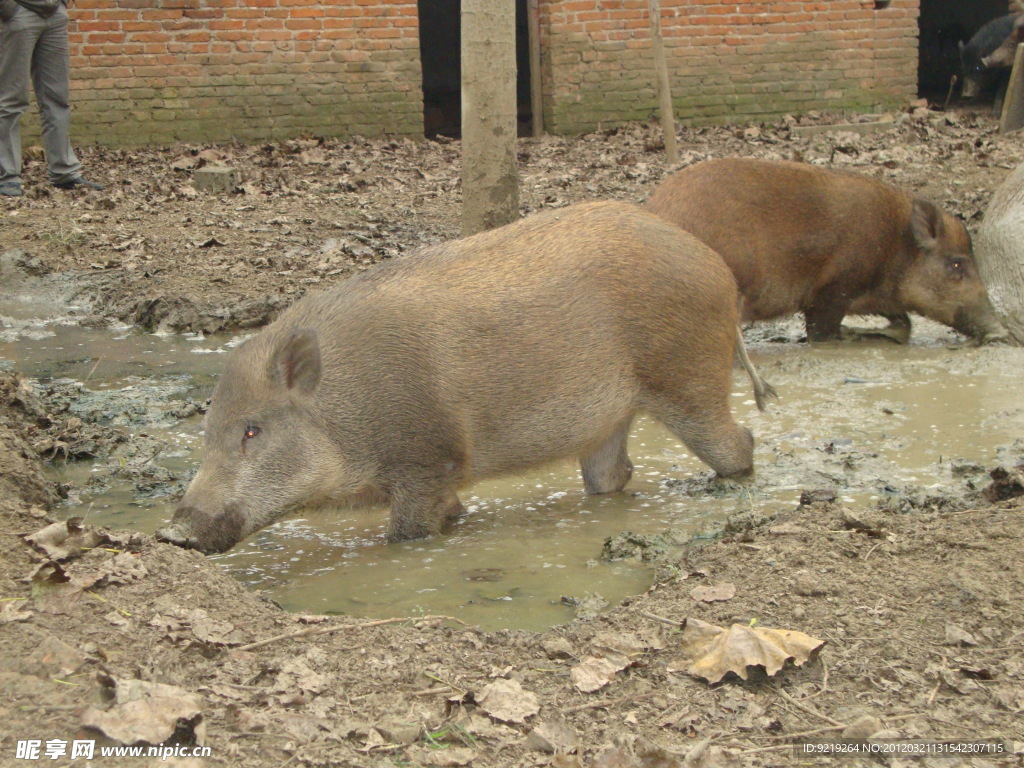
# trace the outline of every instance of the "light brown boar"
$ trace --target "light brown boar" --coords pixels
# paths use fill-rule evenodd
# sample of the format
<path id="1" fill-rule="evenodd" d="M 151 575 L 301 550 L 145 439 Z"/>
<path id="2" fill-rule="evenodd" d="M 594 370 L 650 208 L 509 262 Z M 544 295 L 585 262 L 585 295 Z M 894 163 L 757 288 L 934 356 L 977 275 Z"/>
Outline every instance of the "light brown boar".
<path id="1" fill-rule="evenodd" d="M 693 452 L 723 476 L 741 476 L 752 472 L 752 435 L 734 422 L 728 407 L 738 320 L 736 284 L 724 261 L 695 238 L 630 204 L 594 203 L 549 212 L 376 267 L 325 292 L 303 298 L 266 329 L 231 353 L 206 417 L 206 452 L 201 466 L 160 539 L 210 552 L 222 551 L 291 510 L 311 506 L 386 503 L 391 507 L 390 539 L 399 540 L 432 535 L 463 508 L 455 492 L 480 478 L 515 472 L 565 457 L 579 457 L 587 493 L 619 492 L 632 474 L 625 442 L 635 413 L 646 410 L 669 427 Z"/>
<path id="2" fill-rule="evenodd" d="M 979 267 L 989 289 L 995 310 L 1007 329 L 1008 341 L 1019 346 L 1024 345 L 1024 164 L 1020 164 L 995 191 L 986 210 L 977 238 L 977 247 Z"/>
<path id="3" fill-rule="evenodd" d="M 1002 339 L 1006 334 L 994 313 L 973 257 L 970 237 L 962 223 L 926 200 L 864 175 L 825 169 L 801 163 L 734 158 L 703 161 L 669 176 L 648 199 L 644 207 L 699 238 L 722 256 L 733 272 L 742 295 L 744 321 L 772 319 L 803 311 L 809 341 L 839 339 L 842 319 L 848 314 L 878 314 L 886 317 L 909 338 L 909 312 L 916 312 L 982 341 Z"/>

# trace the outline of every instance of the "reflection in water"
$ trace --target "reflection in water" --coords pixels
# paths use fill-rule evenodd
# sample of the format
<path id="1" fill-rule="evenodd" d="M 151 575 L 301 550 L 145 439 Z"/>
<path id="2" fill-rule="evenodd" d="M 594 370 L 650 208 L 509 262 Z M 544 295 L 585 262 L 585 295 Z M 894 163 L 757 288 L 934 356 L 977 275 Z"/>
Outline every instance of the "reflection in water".
<path id="1" fill-rule="evenodd" d="M 322 511 L 280 522 L 214 559 L 244 582 L 261 589 L 290 610 L 341 613 L 381 617 L 443 612 L 488 627 L 539 628 L 569 620 L 573 613 L 560 599 L 598 593 L 611 602 L 646 589 L 652 573 L 637 562 L 597 561 L 604 539 L 625 530 L 651 534 L 671 530 L 680 542 L 738 510 L 768 514 L 795 506 L 801 490 L 830 485 L 849 503 L 872 504 L 886 495 L 947 488 L 963 482 L 950 473 L 950 458 L 959 457 L 990 466 L 997 445 L 1011 442 L 1024 429 L 1024 405 L 1018 387 L 1024 361 L 1024 349 L 948 349 L 932 346 L 899 347 L 882 343 L 803 345 L 773 344 L 752 348 L 754 362 L 783 395 L 764 415 L 755 411 L 747 378 L 737 371 L 733 403 L 736 417 L 755 432 L 757 477 L 746 486 L 718 488 L 708 482 L 710 472 L 659 424 L 639 418 L 629 442 L 635 473 L 624 494 L 585 497 L 576 465 L 567 462 L 526 474 L 480 483 L 461 494 L 468 513 L 443 535 L 428 540 L 394 545 L 384 544 L 385 509 Z M 21 372 L 37 378 L 70 377 L 116 404 L 130 395 L 166 405 L 167 399 L 204 399 L 223 363 L 226 340 L 104 332 L 53 326 L 0 337 L 0 358 L 12 359 Z M 80 492 L 81 504 L 67 507 L 68 514 L 87 515 L 91 522 L 152 532 L 171 513 L 166 499 L 138 499 L 124 482 L 99 493 Z M 194 469 L 199 456 L 201 419 L 193 417 L 182 422 L 144 421 L 130 426 L 173 445 L 155 461 L 177 472 Z M 54 469 L 58 479 L 82 488 L 100 467 L 83 463 Z"/>

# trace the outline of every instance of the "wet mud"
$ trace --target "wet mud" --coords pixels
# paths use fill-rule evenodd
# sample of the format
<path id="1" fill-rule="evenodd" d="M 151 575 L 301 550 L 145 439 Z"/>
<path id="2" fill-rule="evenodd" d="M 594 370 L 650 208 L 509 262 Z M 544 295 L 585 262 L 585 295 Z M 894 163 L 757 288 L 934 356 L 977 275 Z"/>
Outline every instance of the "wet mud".
<path id="1" fill-rule="evenodd" d="M 211 560 L 246 585 L 292 611 L 372 617 L 447 614 L 489 629 L 546 629 L 646 590 L 658 572 L 690 547 L 735 529 L 760 524 L 808 498 L 823 498 L 867 508 L 963 510 L 978 502 L 993 465 L 1009 471 L 1024 458 L 1013 441 L 1024 433 L 1024 404 L 1017 384 L 1024 376 L 1024 350 L 1012 347 L 972 347 L 946 328 L 916 317 L 914 342 L 904 347 L 882 339 L 809 345 L 800 342 L 800 320 L 752 325 L 746 332 L 755 364 L 782 395 L 764 414 L 755 408 L 747 379 L 737 369 L 733 401 L 737 418 L 756 433 L 756 477 L 741 483 L 719 479 L 660 424 L 641 416 L 629 437 L 635 476 L 621 495 L 585 496 L 576 464 L 565 462 L 522 475 L 479 483 L 462 494 L 468 513 L 437 538 L 397 545 L 385 544 L 387 510 L 320 510 L 292 515 Z M 201 459 L 202 414 L 219 365 L 242 336 L 155 336 L 128 329 L 86 329 L 30 321 L 0 351 L 33 377 L 24 386 L 34 420 L 33 447 L 47 462 L 62 500 L 58 513 L 94 524 L 152 533 L 166 521 Z"/>

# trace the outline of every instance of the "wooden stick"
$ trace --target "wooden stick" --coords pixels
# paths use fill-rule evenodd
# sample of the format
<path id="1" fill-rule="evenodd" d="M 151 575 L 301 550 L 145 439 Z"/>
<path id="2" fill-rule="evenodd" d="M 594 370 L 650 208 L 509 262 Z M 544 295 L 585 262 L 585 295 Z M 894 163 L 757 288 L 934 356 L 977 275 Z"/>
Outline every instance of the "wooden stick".
<path id="1" fill-rule="evenodd" d="M 544 134 L 543 115 L 541 56 L 539 12 L 539 0 L 528 0 L 528 32 L 532 126 L 532 134 L 534 138 L 540 137 Z"/>
<path id="2" fill-rule="evenodd" d="M 1017 46 L 1011 75 L 1004 100 L 999 123 L 999 134 L 1005 134 L 1024 127 L 1024 43 Z"/>
<path id="3" fill-rule="evenodd" d="M 681 621 L 677 620 L 673 620 L 643 611 L 639 611 L 640 615 L 646 618 L 678 628 L 682 628 L 685 624 L 685 620 Z"/>
<path id="4" fill-rule="evenodd" d="M 669 164 L 678 163 L 679 157 L 676 140 L 674 113 L 670 83 L 661 29 L 661 23 L 660 0 L 649 0 L 651 31 L 656 78 L 656 83 L 660 106 L 659 109 L 666 153 L 666 159 Z"/>

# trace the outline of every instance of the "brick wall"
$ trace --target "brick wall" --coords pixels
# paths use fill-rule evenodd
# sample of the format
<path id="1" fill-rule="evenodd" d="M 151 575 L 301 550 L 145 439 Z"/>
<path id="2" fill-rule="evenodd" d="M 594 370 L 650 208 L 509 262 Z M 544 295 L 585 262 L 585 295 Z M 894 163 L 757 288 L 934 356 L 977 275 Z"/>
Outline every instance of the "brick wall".
<path id="1" fill-rule="evenodd" d="M 662 26 L 677 118 L 688 123 L 728 122 L 810 110 L 871 110 L 904 104 L 916 94 L 918 16 L 919 0 L 892 0 L 888 7 L 876 10 L 874 0 L 838 0 L 757 2 L 712 0 L 662 0 Z M 550 0 L 541 4 L 542 37 L 544 41 L 545 126 L 558 133 L 568 133 L 652 116 L 656 107 L 647 0 Z"/>
<path id="2" fill-rule="evenodd" d="M 75 143 L 130 144 L 291 137 L 307 131 L 319 135 L 422 135 L 423 124 L 417 0 L 73 0 L 70 12 Z M 879 109 L 903 104 L 916 93 L 918 0 L 896 0 L 876 11 L 874 0 L 769 1 L 662 0 L 662 23 L 678 120 L 691 123 L 739 121 L 813 109 Z M 652 116 L 656 109 L 647 0 L 540 0 L 545 127 L 554 133 L 571 133 Z"/>
<path id="3" fill-rule="evenodd" d="M 176 139 L 213 140 L 293 137 L 307 130 L 315 134 L 422 135 L 422 108 L 416 0 L 73 0 L 71 7 L 72 100 L 75 112 L 74 138 L 76 143 L 140 144 L 169 142 Z"/>

